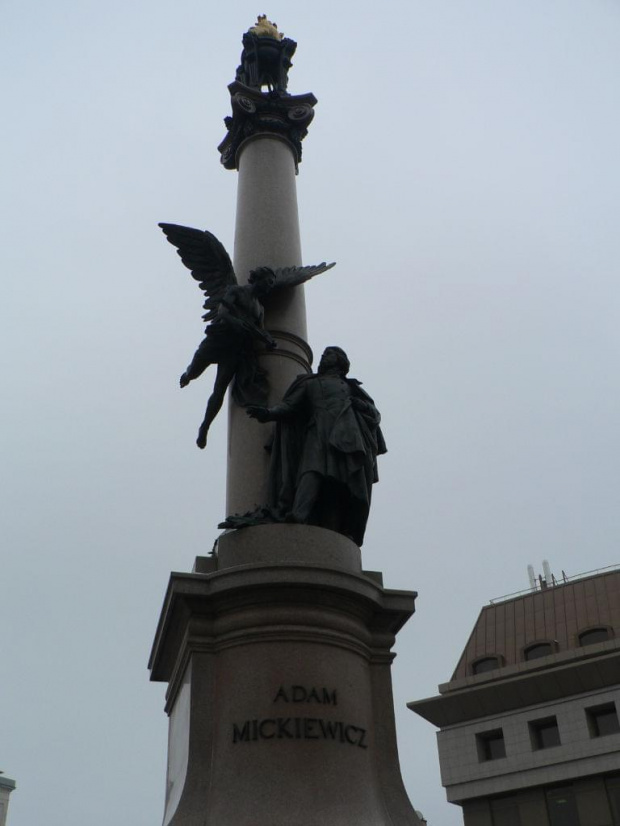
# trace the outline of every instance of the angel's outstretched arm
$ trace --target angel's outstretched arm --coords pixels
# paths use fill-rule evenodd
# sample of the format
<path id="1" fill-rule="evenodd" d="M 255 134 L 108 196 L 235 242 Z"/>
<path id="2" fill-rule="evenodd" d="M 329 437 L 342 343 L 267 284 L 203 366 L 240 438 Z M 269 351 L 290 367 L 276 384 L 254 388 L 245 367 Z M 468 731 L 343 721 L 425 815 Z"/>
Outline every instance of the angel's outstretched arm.
<path id="1" fill-rule="evenodd" d="M 271 335 L 262 327 L 249 318 L 246 313 L 242 313 L 234 312 L 229 303 L 223 301 L 218 308 L 218 313 L 217 317 L 222 320 L 238 332 L 248 335 L 248 334 L 264 342 L 269 349 L 274 349 L 277 345 Z"/>

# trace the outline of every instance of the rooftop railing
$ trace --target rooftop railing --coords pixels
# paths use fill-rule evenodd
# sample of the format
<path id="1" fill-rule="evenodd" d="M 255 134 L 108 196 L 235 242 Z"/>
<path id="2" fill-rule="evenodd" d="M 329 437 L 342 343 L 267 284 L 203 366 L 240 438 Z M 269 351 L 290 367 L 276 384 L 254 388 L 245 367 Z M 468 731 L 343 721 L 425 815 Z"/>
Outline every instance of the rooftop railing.
<path id="1" fill-rule="evenodd" d="M 564 585 L 577 580 L 593 576 L 610 572 L 614 570 L 620 570 L 620 564 L 617 564 L 577 574 L 572 576 L 567 576 L 563 570 L 561 578 L 557 578 L 552 574 L 550 583 L 539 575 L 536 587 L 530 588 L 491 599 L 489 604 L 496 604 L 529 594 L 540 592 Z"/>

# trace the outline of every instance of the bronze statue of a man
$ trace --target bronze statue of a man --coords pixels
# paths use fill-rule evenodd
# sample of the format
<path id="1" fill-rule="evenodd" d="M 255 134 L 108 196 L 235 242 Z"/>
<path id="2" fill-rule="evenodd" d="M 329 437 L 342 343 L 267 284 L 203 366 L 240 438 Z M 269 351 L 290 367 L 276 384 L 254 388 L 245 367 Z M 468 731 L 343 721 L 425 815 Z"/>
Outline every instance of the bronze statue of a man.
<path id="1" fill-rule="evenodd" d="M 380 415 L 371 398 L 362 389 L 358 380 L 348 378 L 349 360 L 342 348 L 331 346 L 324 351 L 316 374 L 301 376 L 290 387 L 280 404 L 270 408 L 252 405 L 247 408 L 248 414 L 261 422 L 277 422 L 273 446 L 269 479 L 269 508 L 276 520 L 309 524 L 331 529 L 346 535 L 362 546 L 370 506 L 372 486 L 378 479 L 376 457 L 387 451 L 380 427 Z"/>

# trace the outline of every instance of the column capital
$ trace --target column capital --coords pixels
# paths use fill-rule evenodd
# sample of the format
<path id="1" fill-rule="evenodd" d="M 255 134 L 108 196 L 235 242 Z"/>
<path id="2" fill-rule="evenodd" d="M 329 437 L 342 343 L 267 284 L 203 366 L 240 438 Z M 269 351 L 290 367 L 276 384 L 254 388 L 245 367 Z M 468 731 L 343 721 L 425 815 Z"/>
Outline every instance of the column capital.
<path id="1" fill-rule="evenodd" d="M 221 154 L 221 163 L 228 169 L 237 169 L 240 149 L 246 141 L 266 136 L 279 138 L 288 144 L 292 150 L 295 158 L 295 167 L 301 161 L 302 149 L 301 143 L 307 134 L 309 126 L 314 116 L 314 110 L 317 100 L 312 93 L 293 96 L 276 92 L 263 93 L 236 80 L 228 86 L 231 95 L 232 115 L 224 118 L 228 133 L 217 149 Z"/>

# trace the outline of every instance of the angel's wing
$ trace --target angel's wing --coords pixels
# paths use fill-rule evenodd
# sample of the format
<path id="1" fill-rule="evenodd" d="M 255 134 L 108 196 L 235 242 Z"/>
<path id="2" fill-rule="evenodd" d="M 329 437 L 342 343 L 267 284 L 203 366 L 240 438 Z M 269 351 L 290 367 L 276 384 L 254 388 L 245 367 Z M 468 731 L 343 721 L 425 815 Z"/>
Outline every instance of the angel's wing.
<path id="1" fill-rule="evenodd" d="M 276 277 L 276 282 L 273 289 L 276 290 L 280 288 L 297 286 L 306 282 L 315 276 L 324 272 L 335 266 L 335 262 L 328 264 L 323 262 L 318 265 L 298 267 L 291 267 L 274 269 L 274 273 Z"/>
<path id="2" fill-rule="evenodd" d="M 228 287 L 237 283 L 231 259 L 220 241 L 210 232 L 168 223 L 159 223 L 169 242 L 176 247 L 183 264 L 190 270 L 193 278 L 198 282 L 206 297 L 203 307 L 206 311 L 202 318 L 207 322 L 214 318 L 223 295 Z"/>

